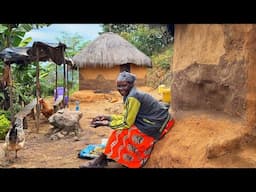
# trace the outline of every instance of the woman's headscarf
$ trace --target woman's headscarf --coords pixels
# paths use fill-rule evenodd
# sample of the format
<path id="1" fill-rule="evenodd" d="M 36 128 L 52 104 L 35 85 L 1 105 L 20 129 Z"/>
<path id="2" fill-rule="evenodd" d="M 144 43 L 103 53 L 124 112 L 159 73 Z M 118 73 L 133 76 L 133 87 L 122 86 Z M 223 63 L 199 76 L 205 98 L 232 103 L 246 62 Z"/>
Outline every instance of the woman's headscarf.
<path id="1" fill-rule="evenodd" d="M 117 81 L 126 81 L 132 83 L 134 83 L 136 79 L 136 75 L 125 71 L 121 72 L 117 78 Z"/>

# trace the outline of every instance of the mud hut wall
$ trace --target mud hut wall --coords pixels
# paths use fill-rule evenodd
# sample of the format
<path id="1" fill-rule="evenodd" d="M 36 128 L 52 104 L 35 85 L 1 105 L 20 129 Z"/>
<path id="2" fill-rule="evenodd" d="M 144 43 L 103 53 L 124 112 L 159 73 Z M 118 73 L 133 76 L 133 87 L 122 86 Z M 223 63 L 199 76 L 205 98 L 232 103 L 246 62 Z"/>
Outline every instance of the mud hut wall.
<path id="1" fill-rule="evenodd" d="M 120 72 L 120 66 L 115 66 L 112 68 L 84 68 L 80 69 L 79 74 L 79 90 L 89 89 L 94 90 L 99 90 L 103 91 L 116 90 L 116 79 L 118 75 Z M 140 67 L 133 64 L 131 64 L 131 69 L 130 67 L 131 72 L 135 74 L 137 78 L 136 85 L 141 86 L 145 85 L 146 82 L 145 77 L 146 79 L 147 69 L 144 67 Z"/>
<path id="2" fill-rule="evenodd" d="M 246 81 L 247 75 L 245 57 L 246 48 L 245 45 L 245 41 L 248 34 L 252 27 L 250 24 L 184 24 L 182 25 L 175 25 L 175 37 L 173 63 L 172 69 L 174 74 L 173 76 L 172 89 L 172 106 L 174 111 L 185 110 L 197 110 L 220 111 L 233 116 L 245 117 L 246 103 Z"/>
<path id="3" fill-rule="evenodd" d="M 145 67 L 139 66 L 132 64 L 131 63 L 131 67 L 130 72 L 136 75 L 137 80 L 136 81 L 136 86 L 145 86 L 147 81 L 147 68 Z"/>
<path id="4" fill-rule="evenodd" d="M 175 40 L 174 47 L 173 64 L 172 66 L 174 71 L 178 71 L 183 70 L 189 66 L 194 63 L 218 65 L 220 56 L 225 53 L 224 44 L 224 40 L 223 31 L 221 25 L 213 24 L 206 25 L 204 24 L 185 24 L 183 25 L 175 25 Z"/>
<path id="5" fill-rule="evenodd" d="M 79 74 L 79 90 L 91 89 L 92 90 L 99 90 L 106 91 L 113 90 L 115 87 L 115 80 L 117 75 L 119 71 L 119 67 L 117 65 L 116 67 L 110 68 L 84 68 L 80 69 Z"/>
<path id="6" fill-rule="evenodd" d="M 252 27 L 248 33 L 247 38 L 245 42 L 245 61 L 248 65 L 247 66 L 247 72 L 248 76 L 246 84 L 247 84 L 247 91 L 246 100 L 247 98 L 246 112 L 247 122 L 249 127 L 253 127 L 255 130 L 256 118 L 256 42 L 256 25 L 252 25 Z"/>

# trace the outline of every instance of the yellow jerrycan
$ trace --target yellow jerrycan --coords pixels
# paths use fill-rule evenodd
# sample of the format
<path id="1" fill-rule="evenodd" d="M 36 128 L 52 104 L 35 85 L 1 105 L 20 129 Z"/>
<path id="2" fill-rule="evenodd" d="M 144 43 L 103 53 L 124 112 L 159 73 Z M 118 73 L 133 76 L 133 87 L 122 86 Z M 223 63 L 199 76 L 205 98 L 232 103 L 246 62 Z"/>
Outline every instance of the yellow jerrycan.
<path id="1" fill-rule="evenodd" d="M 171 89 L 169 88 L 165 88 L 167 87 L 163 88 L 162 93 L 162 100 L 165 104 L 166 103 L 170 104 L 171 100 Z"/>
<path id="2" fill-rule="evenodd" d="M 163 90 L 166 86 L 163 84 L 162 84 L 158 86 L 158 94 L 161 95 L 163 91 Z"/>

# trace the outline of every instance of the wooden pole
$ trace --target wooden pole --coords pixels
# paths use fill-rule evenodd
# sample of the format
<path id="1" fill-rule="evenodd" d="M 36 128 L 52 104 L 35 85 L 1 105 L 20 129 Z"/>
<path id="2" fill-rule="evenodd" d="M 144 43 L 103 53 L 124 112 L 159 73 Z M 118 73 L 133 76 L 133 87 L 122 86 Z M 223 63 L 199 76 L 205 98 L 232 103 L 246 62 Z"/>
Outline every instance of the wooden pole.
<path id="1" fill-rule="evenodd" d="M 56 99 L 58 98 L 57 86 L 58 87 L 58 65 L 56 64 L 56 71 L 55 72 L 56 79 L 55 79 L 55 96 L 56 96 Z M 55 99 L 55 98 L 54 98 Z M 55 101 L 55 100 L 54 101 Z"/>
<path id="2" fill-rule="evenodd" d="M 8 74 L 9 78 L 9 81 L 8 79 L 9 83 L 9 87 L 8 85 L 10 97 L 10 103 L 11 119 L 12 126 L 14 123 L 14 114 L 13 99 L 13 83 L 12 76 L 11 65 L 9 62 L 8 64 L 6 63 L 7 64 L 9 69 L 8 72 L 9 70 L 9 76 Z"/>
<path id="3" fill-rule="evenodd" d="M 73 87 L 74 75 L 74 71 L 71 67 L 71 88 L 70 89 L 74 88 Z"/>
<path id="4" fill-rule="evenodd" d="M 67 101 L 69 98 L 69 85 L 68 81 L 69 77 L 68 72 L 69 74 L 69 69 L 67 68 L 69 68 L 67 64 L 66 63 L 67 71 Z M 67 109 L 69 107 L 68 104 L 68 100 L 66 106 L 67 104 Z"/>
<path id="5" fill-rule="evenodd" d="M 63 74 L 64 72 L 63 76 L 64 74 L 63 79 L 63 90 L 64 88 L 63 93 L 63 105 L 65 109 L 66 107 L 65 101 L 66 89 L 66 65 L 64 55 L 64 50 L 65 52 L 64 47 L 62 47 L 63 62 L 63 68 L 64 66 Z"/>
<path id="6" fill-rule="evenodd" d="M 63 90 L 64 88 L 63 93 L 63 105 L 65 109 L 66 105 L 65 107 L 65 102 L 66 88 L 66 66 L 64 62 L 63 64 L 64 70 L 63 71 L 64 75 L 63 73 Z"/>
<path id="7" fill-rule="evenodd" d="M 39 62 L 39 50 L 37 47 L 36 52 L 36 57 L 37 55 L 36 64 L 36 101 L 37 99 L 36 108 L 36 133 L 40 132 L 39 131 L 39 125 L 40 121 L 39 123 L 40 111 L 40 106 L 39 102 L 40 94 L 40 88 L 39 75 L 40 71 Z"/>

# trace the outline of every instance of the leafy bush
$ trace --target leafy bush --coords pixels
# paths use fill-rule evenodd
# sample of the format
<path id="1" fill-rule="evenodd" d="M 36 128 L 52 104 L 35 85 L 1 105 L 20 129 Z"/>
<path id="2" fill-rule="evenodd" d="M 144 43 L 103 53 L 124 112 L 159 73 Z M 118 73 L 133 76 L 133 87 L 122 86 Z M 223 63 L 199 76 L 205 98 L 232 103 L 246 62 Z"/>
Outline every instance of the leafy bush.
<path id="1" fill-rule="evenodd" d="M 165 70 L 170 70 L 170 68 L 172 64 L 173 49 L 173 45 L 171 45 L 167 47 L 166 50 L 161 53 L 156 54 L 151 57 L 154 67 L 159 67 Z"/>
<path id="2" fill-rule="evenodd" d="M 147 85 L 151 87 L 156 88 L 161 84 L 166 84 L 164 85 L 170 86 L 172 79 L 172 63 L 173 49 L 173 45 L 168 45 L 170 46 L 166 47 L 164 51 L 160 53 L 152 55 L 151 58 L 153 65 L 154 66 L 150 69 L 148 71 Z"/>
<path id="3" fill-rule="evenodd" d="M 10 122 L 5 116 L 6 115 L 1 114 L 3 115 L 0 115 L 0 139 L 4 139 L 6 134 L 7 134 L 8 131 L 11 123 Z"/>
<path id="4" fill-rule="evenodd" d="M 5 111 L 7 110 L 1 110 L 0 108 L 0 116 L 3 115 L 9 120 L 11 120 L 11 111 L 9 110 Z"/>

